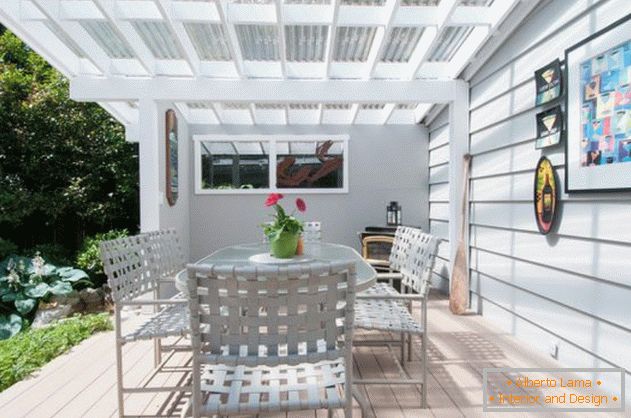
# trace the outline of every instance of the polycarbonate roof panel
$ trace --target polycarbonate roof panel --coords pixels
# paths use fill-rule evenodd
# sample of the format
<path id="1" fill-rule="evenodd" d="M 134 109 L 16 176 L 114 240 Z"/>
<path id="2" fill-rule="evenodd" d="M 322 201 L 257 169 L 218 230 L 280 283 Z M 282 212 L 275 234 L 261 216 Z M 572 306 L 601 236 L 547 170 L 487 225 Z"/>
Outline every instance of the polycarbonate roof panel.
<path id="1" fill-rule="evenodd" d="M 401 5 L 404 6 L 435 6 L 439 5 L 440 1 L 441 0 L 401 0 Z"/>
<path id="2" fill-rule="evenodd" d="M 285 0 L 284 3 L 287 4 L 330 4 L 332 0 Z"/>
<path id="3" fill-rule="evenodd" d="M 352 5 L 371 6 L 382 6 L 385 4 L 385 0 L 342 0 L 341 4 L 346 5 Z"/>
<path id="4" fill-rule="evenodd" d="M 435 46 L 429 57 L 429 62 L 443 62 L 450 61 L 454 56 L 473 30 L 473 27 L 469 26 L 452 26 L 446 28 L 437 41 Z"/>
<path id="5" fill-rule="evenodd" d="M 275 110 L 284 109 L 285 105 L 284 104 L 274 103 L 256 103 L 255 106 L 256 109 Z"/>
<path id="6" fill-rule="evenodd" d="M 460 0 L 459 4 L 463 6 L 490 6 L 493 4 L 494 0 Z"/>
<path id="7" fill-rule="evenodd" d="M 97 20 L 84 20 L 79 23 L 99 45 L 110 58 L 117 59 L 128 59 L 135 58 L 134 52 L 125 40 L 109 22 Z"/>
<path id="8" fill-rule="evenodd" d="M 187 102 L 186 104 L 188 108 L 193 109 L 210 109 L 212 108 L 212 104 L 208 102 Z"/>
<path id="9" fill-rule="evenodd" d="M 387 40 L 382 54 L 381 61 L 386 62 L 396 62 L 401 63 L 408 62 L 424 30 L 422 27 L 393 27 Z"/>
<path id="10" fill-rule="evenodd" d="M 398 110 L 412 110 L 416 108 L 417 106 L 417 104 L 411 103 L 404 103 L 402 104 L 397 104 L 395 108 Z"/>
<path id="11" fill-rule="evenodd" d="M 221 104 L 223 110 L 247 110 L 250 106 L 246 103 L 227 102 Z"/>
<path id="12" fill-rule="evenodd" d="M 86 57 L 84 53 L 78 45 L 55 23 L 49 20 L 44 21 L 44 23 L 47 28 L 64 44 L 76 55 L 81 58 L 85 58 Z"/>
<path id="13" fill-rule="evenodd" d="M 366 62 L 376 33 L 376 27 L 343 26 L 336 29 L 336 34 L 334 55 L 332 60 L 340 62 Z"/>
<path id="14" fill-rule="evenodd" d="M 280 58 L 278 32 L 276 26 L 264 25 L 235 25 L 236 32 L 241 49 L 242 55 L 245 60 L 258 61 L 278 61 Z"/>
<path id="15" fill-rule="evenodd" d="M 224 28 L 221 24 L 215 24 L 191 22 L 184 24 L 185 29 L 201 61 L 228 61 L 232 59 L 228 45 L 228 43 Z"/>
<path id="16" fill-rule="evenodd" d="M 325 59 L 328 31 L 328 26 L 318 25 L 310 25 L 306 26 L 300 25 L 286 25 L 285 31 L 286 57 L 287 61 L 305 62 L 321 62 Z"/>
<path id="17" fill-rule="evenodd" d="M 293 103 L 289 105 L 289 109 L 296 110 L 314 110 L 318 109 L 319 105 L 316 103 L 299 103 L 295 104 Z"/>
<path id="18" fill-rule="evenodd" d="M 157 21 L 133 21 L 132 25 L 156 59 L 171 60 L 183 59 L 183 54 L 176 41 L 176 37 L 169 28 L 166 23 Z"/>
<path id="19" fill-rule="evenodd" d="M 362 104 L 360 107 L 360 109 L 365 110 L 380 110 L 385 108 L 385 104 L 381 103 L 377 104 Z"/>
<path id="20" fill-rule="evenodd" d="M 326 103 L 328 104 L 324 104 L 324 109 L 329 110 L 350 110 L 350 109 L 352 105 L 349 103 Z"/>

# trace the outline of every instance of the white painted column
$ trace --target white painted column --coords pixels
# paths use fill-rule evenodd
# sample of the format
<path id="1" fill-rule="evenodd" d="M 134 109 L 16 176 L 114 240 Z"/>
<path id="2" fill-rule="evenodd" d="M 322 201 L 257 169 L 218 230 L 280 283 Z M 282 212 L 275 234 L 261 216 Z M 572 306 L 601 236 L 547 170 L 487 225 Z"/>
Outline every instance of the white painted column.
<path id="1" fill-rule="evenodd" d="M 159 133 L 159 120 L 158 107 L 155 101 L 147 99 L 141 99 L 139 103 L 139 124 L 138 129 L 139 151 L 140 197 L 140 222 L 141 232 L 151 231 L 160 229 L 160 206 L 161 202 L 160 189 L 160 168 L 159 163 L 160 159 L 159 146 L 160 142 Z"/>
<path id="2" fill-rule="evenodd" d="M 453 267 L 459 240 L 460 230 L 460 224 L 462 216 L 462 198 L 463 188 L 468 185 L 463 184 L 463 156 L 469 152 L 469 86 L 467 82 L 459 80 L 455 87 L 455 99 L 450 103 L 449 112 L 450 145 L 449 156 L 449 229 L 450 251 L 450 272 L 453 272 Z M 468 253 L 468 226 L 465 229 L 465 243 L 467 243 L 467 255 Z"/>

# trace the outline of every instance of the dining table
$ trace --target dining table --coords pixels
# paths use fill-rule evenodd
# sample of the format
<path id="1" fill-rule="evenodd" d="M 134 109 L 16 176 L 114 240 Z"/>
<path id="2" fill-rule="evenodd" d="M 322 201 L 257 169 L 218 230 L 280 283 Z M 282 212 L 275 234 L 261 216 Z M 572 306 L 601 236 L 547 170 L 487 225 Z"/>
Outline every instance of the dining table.
<path id="1" fill-rule="evenodd" d="M 304 254 L 294 259 L 278 259 L 276 265 L 288 265 L 294 263 L 301 263 L 313 261 L 355 261 L 356 267 L 356 291 L 361 292 L 371 287 L 376 283 L 377 273 L 373 267 L 353 248 L 340 244 L 321 242 L 305 242 Z M 250 243 L 234 245 L 222 248 L 200 259 L 195 263 L 201 265 L 232 266 L 236 267 L 252 265 L 266 265 L 275 264 L 274 260 L 268 260 L 264 264 L 252 260 L 259 256 L 269 254 L 269 243 Z M 179 291 L 186 292 L 186 269 L 176 275 L 175 285 Z"/>

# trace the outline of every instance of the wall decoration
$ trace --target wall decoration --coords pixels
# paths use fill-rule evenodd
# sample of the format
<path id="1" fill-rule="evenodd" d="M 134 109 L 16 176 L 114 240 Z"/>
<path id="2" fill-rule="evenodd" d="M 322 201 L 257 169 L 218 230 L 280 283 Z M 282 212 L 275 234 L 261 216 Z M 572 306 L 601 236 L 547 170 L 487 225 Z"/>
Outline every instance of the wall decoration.
<path id="1" fill-rule="evenodd" d="M 566 192 L 582 192 L 631 190 L 631 14 L 624 18 L 570 48 L 565 51 L 568 86 L 568 92 L 566 100 L 567 124 L 566 159 Z"/>
<path id="2" fill-rule="evenodd" d="M 177 121 L 176 112 L 170 109 L 166 113 L 165 117 L 166 123 L 165 137 L 166 149 L 166 197 L 169 204 L 171 206 L 175 205 L 178 197 L 178 144 Z"/>
<path id="3" fill-rule="evenodd" d="M 536 105 L 538 106 L 553 101 L 561 96 L 562 86 L 562 79 L 560 62 L 558 59 L 535 72 L 536 90 Z"/>
<path id="4" fill-rule="evenodd" d="M 541 157 L 536 167 L 534 185 L 534 204 L 536 220 L 539 231 L 544 235 L 549 233 L 554 225 L 558 204 L 558 185 L 556 172 L 550 160 L 546 157 Z"/>
<path id="5" fill-rule="evenodd" d="M 537 137 L 535 147 L 538 149 L 544 148 L 556 145 L 560 143 L 563 127 L 563 114 L 560 106 L 558 106 L 540 113 L 536 114 L 537 126 Z"/>

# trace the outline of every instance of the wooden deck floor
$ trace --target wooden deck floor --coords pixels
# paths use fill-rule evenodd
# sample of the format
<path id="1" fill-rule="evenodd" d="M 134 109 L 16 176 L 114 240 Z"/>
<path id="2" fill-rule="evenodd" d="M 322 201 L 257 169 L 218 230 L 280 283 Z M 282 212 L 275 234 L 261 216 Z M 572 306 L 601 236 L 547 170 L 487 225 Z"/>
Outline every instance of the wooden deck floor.
<path id="1" fill-rule="evenodd" d="M 518 341 L 495 330 L 493 326 L 478 316 L 455 317 L 449 313 L 446 299 L 433 295 L 429 309 L 430 333 L 430 372 L 428 384 L 429 409 L 420 409 L 419 388 L 404 386 L 371 386 L 361 389 L 370 402 L 373 415 L 380 418 L 411 417 L 480 417 L 504 414 L 482 413 L 482 370 L 486 367 L 559 367 L 554 361 L 527 349 Z M 13 386 L 0 394 L 0 417 L 64 417 L 111 417 L 117 414 L 113 332 L 96 335 L 74 348 L 71 352 L 52 361 L 34 376 Z M 398 377 L 397 369 L 386 348 L 361 347 L 357 349 L 355 357 L 356 371 L 362 378 Z M 130 383 L 143 381 L 152 365 L 152 344 L 139 343 L 125 346 L 125 380 Z M 127 413 L 157 414 L 179 409 L 174 399 L 165 395 L 142 394 L 128 396 Z M 326 417 L 326 411 L 291 413 L 288 417 Z M 160 384 L 171 385 L 180 377 L 177 373 L 160 376 Z M 411 362 L 411 370 L 418 369 L 418 362 Z M 514 412 L 511 416 L 527 416 Z"/>

